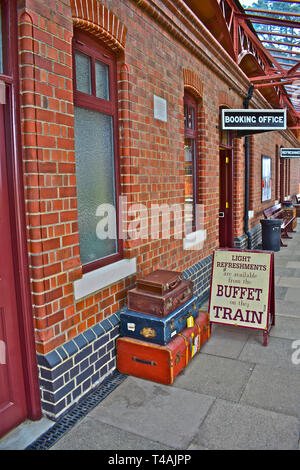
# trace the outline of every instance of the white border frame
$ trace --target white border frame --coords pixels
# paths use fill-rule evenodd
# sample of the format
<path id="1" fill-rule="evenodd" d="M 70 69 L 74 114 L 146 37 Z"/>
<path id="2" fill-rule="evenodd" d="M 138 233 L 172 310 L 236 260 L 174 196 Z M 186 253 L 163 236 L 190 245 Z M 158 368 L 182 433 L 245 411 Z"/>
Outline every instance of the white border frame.
<path id="1" fill-rule="evenodd" d="M 287 125 L 286 118 L 286 108 L 278 109 L 229 109 L 225 108 L 227 109 L 222 109 L 222 123 L 221 121 L 222 130 L 226 131 L 227 130 L 281 130 L 285 130 Z M 282 114 L 283 112 L 284 122 L 283 127 L 278 127 L 280 126 L 275 127 L 271 126 L 266 127 L 264 126 L 246 126 L 242 127 L 232 126 L 228 126 L 224 127 L 224 120 L 225 114 L 231 112 L 229 113 L 235 112 L 241 114 L 250 113 L 248 112 L 255 113 L 264 113 Z"/>
<path id="2" fill-rule="evenodd" d="M 280 148 L 280 158 L 300 158 L 300 148 L 296 148 L 290 147 L 292 148 Z M 284 156 L 282 155 L 282 151 L 292 151 L 292 153 L 298 153 L 295 155 L 288 155 Z"/>

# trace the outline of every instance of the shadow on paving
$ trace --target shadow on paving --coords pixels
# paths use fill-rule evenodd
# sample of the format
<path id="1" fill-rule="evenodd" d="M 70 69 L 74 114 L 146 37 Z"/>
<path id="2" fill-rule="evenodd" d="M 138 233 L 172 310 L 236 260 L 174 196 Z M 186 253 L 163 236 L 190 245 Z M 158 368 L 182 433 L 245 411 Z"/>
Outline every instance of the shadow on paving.
<path id="1" fill-rule="evenodd" d="M 275 253 L 275 285 L 276 321 L 270 332 L 267 347 L 262 346 L 262 333 L 258 331 L 219 325 L 213 325 L 211 337 L 198 354 L 177 377 L 171 387 L 128 376 L 125 381 L 69 432 L 54 445 L 51 449 L 101 449 L 112 450 L 175 449 L 179 450 L 216 449 L 246 449 L 279 450 L 298 449 L 300 422 L 299 398 L 300 394 L 300 365 L 293 363 L 292 358 L 297 358 L 294 342 L 300 339 L 300 233 L 295 233 L 292 240 L 287 240 L 288 246 Z"/>
<path id="2" fill-rule="evenodd" d="M 83 416 L 69 429 L 47 447 L 53 450 L 190 450 L 214 449 L 273 450 L 299 450 L 300 410 L 299 403 L 300 385 L 300 232 L 293 234 L 293 240 L 287 240 L 288 246 L 275 253 L 275 299 L 276 307 L 275 324 L 270 331 L 268 344 L 265 348 L 262 343 L 262 332 L 253 330 L 221 325 L 213 325 L 211 337 L 189 364 L 177 377 L 171 387 L 125 375 L 117 386 Z"/>

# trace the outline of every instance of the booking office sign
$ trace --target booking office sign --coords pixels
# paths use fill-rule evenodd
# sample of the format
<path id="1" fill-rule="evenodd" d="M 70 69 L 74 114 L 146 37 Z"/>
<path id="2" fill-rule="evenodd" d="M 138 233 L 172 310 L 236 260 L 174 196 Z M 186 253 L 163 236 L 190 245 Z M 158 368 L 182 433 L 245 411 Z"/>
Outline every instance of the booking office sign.
<path id="1" fill-rule="evenodd" d="M 271 327 L 275 322 L 274 279 L 274 253 L 271 251 L 261 251 L 226 249 L 218 249 L 214 251 L 209 307 L 209 312 L 210 322 L 260 330 L 263 332 L 263 346 L 267 345 L 269 331 Z"/>
<path id="2" fill-rule="evenodd" d="M 222 129 L 225 130 L 250 131 L 256 132 L 263 131 L 282 130 L 286 129 L 286 109 L 222 109 Z"/>

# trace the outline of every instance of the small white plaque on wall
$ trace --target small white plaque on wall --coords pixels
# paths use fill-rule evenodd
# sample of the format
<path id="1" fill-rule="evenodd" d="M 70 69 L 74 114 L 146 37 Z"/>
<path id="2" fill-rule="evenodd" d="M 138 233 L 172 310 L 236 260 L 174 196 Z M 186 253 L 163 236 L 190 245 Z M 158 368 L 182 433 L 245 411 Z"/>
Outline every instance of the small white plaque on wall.
<path id="1" fill-rule="evenodd" d="M 160 120 L 164 122 L 167 122 L 167 101 L 164 99 L 155 95 L 154 96 L 154 118 Z"/>

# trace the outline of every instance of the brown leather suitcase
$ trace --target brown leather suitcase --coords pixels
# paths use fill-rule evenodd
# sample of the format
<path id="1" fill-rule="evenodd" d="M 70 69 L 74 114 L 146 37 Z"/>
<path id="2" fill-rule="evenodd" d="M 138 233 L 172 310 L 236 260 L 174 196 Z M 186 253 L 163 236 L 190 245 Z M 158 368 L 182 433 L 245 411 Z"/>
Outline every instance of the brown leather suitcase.
<path id="1" fill-rule="evenodd" d="M 136 284 L 137 289 L 153 293 L 159 295 L 163 295 L 167 292 L 175 288 L 180 282 L 182 273 L 174 271 L 166 270 L 162 270 L 158 269 L 143 277 L 144 278 L 137 279 Z"/>
<path id="2" fill-rule="evenodd" d="M 122 373 L 164 384 L 171 385 L 176 377 L 188 364 L 194 355 L 198 353 L 201 347 L 200 328 L 196 318 L 192 327 L 185 328 L 181 333 L 177 335 L 166 345 L 160 345 L 151 343 L 133 338 L 125 337 L 119 337 L 117 340 L 117 369 Z"/>
<path id="3" fill-rule="evenodd" d="M 129 309 L 137 312 L 161 317 L 165 317 L 172 313 L 176 309 L 178 308 L 193 297 L 193 282 L 189 280 L 181 280 L 177 286 L 163 295 L 155 294 L 135 288 L 128 291 L 127 300 L 128 298 L 128 307 Z"/>

